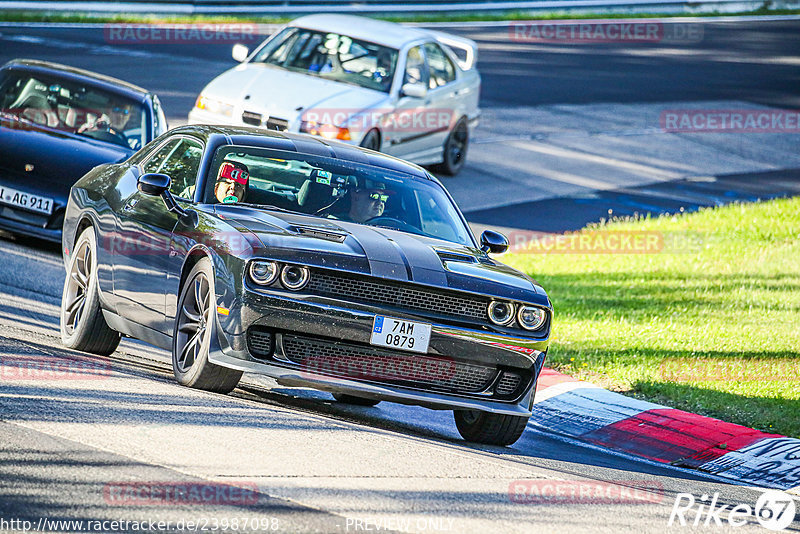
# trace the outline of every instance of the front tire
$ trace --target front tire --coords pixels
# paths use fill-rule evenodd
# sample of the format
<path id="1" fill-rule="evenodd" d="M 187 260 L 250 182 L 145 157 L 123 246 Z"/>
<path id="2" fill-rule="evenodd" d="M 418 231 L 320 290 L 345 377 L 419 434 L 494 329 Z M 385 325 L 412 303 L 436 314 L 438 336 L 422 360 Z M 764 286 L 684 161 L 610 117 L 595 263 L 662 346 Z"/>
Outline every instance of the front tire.
<path id="1" fill-rule="evenodd" d="M 194 266 L 180 292 L 174 329 L 172 353 L 173 372 L 178 383 L 192 388 L 226 394 L 236 388 L 243 373 L 238 371 L 216 365 L 208 361 L 209 350 L 216 322 L 216 302 L 214 290 L 214 278 L 212 264 L 208 258 L 203 258 Z"/>
<path id="2" fill-rule="evenodd" d="M 107 356 L 114 352 L 120 343 L 120 334 L 110 328 L 104 319 L 100 305 L 97 277 L 97 249 L 94 229 L 90 226 L 83 231 L 76 241 L 67 271 L 62 297 L 60 317 L 60 330 L 62 342 L 66 347 L 80 351 Z"/>
<path id="3" fill-rule="evenodd" d="M 332 393 L 333 397 L 340 403 L 349 404 L 358 406 L 362 406 L 371 407 L 377 405 L 380 401 L 378 400 L 361 397 L 346 394 Z"/>
<path id="4" fill-rule="evenodd" d="M 497 414 L 472 410 L 455 410 L 454 415 L 455 423 L 460 434 L 465 440 L 477 443 L 504 446 L 511 445 L 516 442 L 525 430 L 529 417 Z"/>

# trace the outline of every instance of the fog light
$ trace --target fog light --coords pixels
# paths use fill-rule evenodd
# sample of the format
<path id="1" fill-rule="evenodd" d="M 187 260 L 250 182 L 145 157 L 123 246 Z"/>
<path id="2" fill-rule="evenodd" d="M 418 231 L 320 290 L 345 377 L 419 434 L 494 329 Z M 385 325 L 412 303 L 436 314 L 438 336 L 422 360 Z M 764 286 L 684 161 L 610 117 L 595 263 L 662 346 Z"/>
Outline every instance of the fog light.
<path id="1" fill-rule="evenodd" d="M 514 315 L 515 307 L 513 303 L 500 301 L 493 301 L 489 304 L 488 313 L 490 319 L 494 324 L 501 325 L 506 325 L 513 319 Z"/>
<path id="2" fill-rule="evenodd" d="M 536 330 L 542 327 L 545 322 L 547 316 L 545 310 L 541 308 L 532 306 L 521 306 L 517 315 L 517 319 L 519 323 L 524 329 L 531 330 Z"/>
<path id="3" fill-rule="evenodd" d="M 253 261 L 250 265 L 249 270 L 250 278 L 256 283 L 260 285 L 268 285 L 272 283 L 277 279 L 279 271 L 278 266 L 275 262 L 267 261 Z"/>
<path id="4" fill-rule="evenodd" d="M 298 290 L 304 287 L 308 282 L 310 278 L 310 272 L 308 268 L 303 266 L 297 266 L 287 265 L 282 269 L 281 276 L 281 282 L 287 289 L 294 290 Z"/>

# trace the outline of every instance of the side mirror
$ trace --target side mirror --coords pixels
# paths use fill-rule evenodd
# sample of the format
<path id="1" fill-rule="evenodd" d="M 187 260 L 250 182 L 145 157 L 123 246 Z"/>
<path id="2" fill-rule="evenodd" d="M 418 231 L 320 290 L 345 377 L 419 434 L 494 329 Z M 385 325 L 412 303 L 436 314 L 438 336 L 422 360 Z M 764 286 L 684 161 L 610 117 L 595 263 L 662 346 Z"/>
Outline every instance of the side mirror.
<path id="1" fill-rule="evenodd" d="M 426 97 L 428 92 L 427 88 L 424 84 L 420 83 L 407 83 L 402 86 L 401 95 L 408 96 L 414 98 L 419 98 L 421 99 Z"/>
<path id="2" fill-rule="evenodd" d="M 192 210 L 186 210 L 179 205 L 169 189 L 171 184 L 171 179 L 167 174 L 153 173 L 148 173 L 140 176 L 137 181 L 137 188 L 143 193 L 150 196 L 160 196 L 168 210 L 176 214 L 189 225 L 196 225 L 198 217 L 196 212 Z"/>
<path id="3" fill-rule="evenodd" d="M 143 193 L 150 196 L 161 196 L 166 191 L 168 191 L 171 184 L 171 179 L 167 174 L 152 173 L 148 173 L 138 177 L 137 188 Z"/>
<path id="4" fill-rule="evenodd" d="M 490 230 L 485 230 L 482 234 L 480 240 L 481 250 L 488 253 L 494 253 L 498 254 L 506 252 L 509 247 L 508 239 L 503 235 L 497 232 Z"/>
<path id="5" fill-rule="evenodd" d="M 235 44 L 232 49 L 232 58 L 236 61 L 241 63 L 245 61 L 249 55 L 249 49 L 247 46 L 240 44 Z"/>

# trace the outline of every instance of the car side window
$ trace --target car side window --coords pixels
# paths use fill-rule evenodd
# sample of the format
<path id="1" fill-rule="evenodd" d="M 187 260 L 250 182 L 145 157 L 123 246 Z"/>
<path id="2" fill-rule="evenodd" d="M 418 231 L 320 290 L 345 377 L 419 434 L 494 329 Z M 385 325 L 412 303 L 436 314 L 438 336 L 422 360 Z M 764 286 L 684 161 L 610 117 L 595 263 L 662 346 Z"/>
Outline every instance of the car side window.
<path id="1" fill-rule="evenodd" d="M 189 139 L 183 138 L 162 164 L 159 172 L 169 175 L 172 179 L 170 189 L 173 195 L 189 199 L 193 199 L 197 177 L 203 150 L 202 146 L 199 142 Z"/>
<path id="2" fill-rule="evenodd" d="M 417 46 L 409 50 L 407 58 L 403 84 L 411 83 L 413 84 L 417 84 L 421 83 L 427 86 L 428 84 L 428 72 L 421 46 Z"/>
<path id="3" fill-rule="evenodd" d="M 434 43 L 427 43 L 424 45 L 430 73 L 429 88 L 432 89 L 445 85 L 455 80 L 455 68 L 451 60 L 444 52 L 438 44 Z"/>
<path id="4" fill-rule="evenodd" d="M 174 139 L 165 144 L 150 155 L 142 167 L 145 173 L 158 173 L 162 164 L 174 150 L 176 146 L 180 143 L 180 139 Z"/>

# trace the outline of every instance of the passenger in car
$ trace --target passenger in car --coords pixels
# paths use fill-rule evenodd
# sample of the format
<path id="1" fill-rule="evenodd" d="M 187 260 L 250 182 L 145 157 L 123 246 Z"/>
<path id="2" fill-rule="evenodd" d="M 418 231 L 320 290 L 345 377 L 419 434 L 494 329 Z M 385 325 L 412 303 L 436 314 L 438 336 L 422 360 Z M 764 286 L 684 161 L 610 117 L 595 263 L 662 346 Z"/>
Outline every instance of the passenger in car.
<path id="1" fill-rule="evenodd" d="M 249 180 L 249 171 L 246 165 L 240 162 L 234 162 L 226 161 L 220 167 L 215 185 L 214 194 L 215 198 L 221 203 L 229 204 L 244 201 L 247 195 Z"/>

